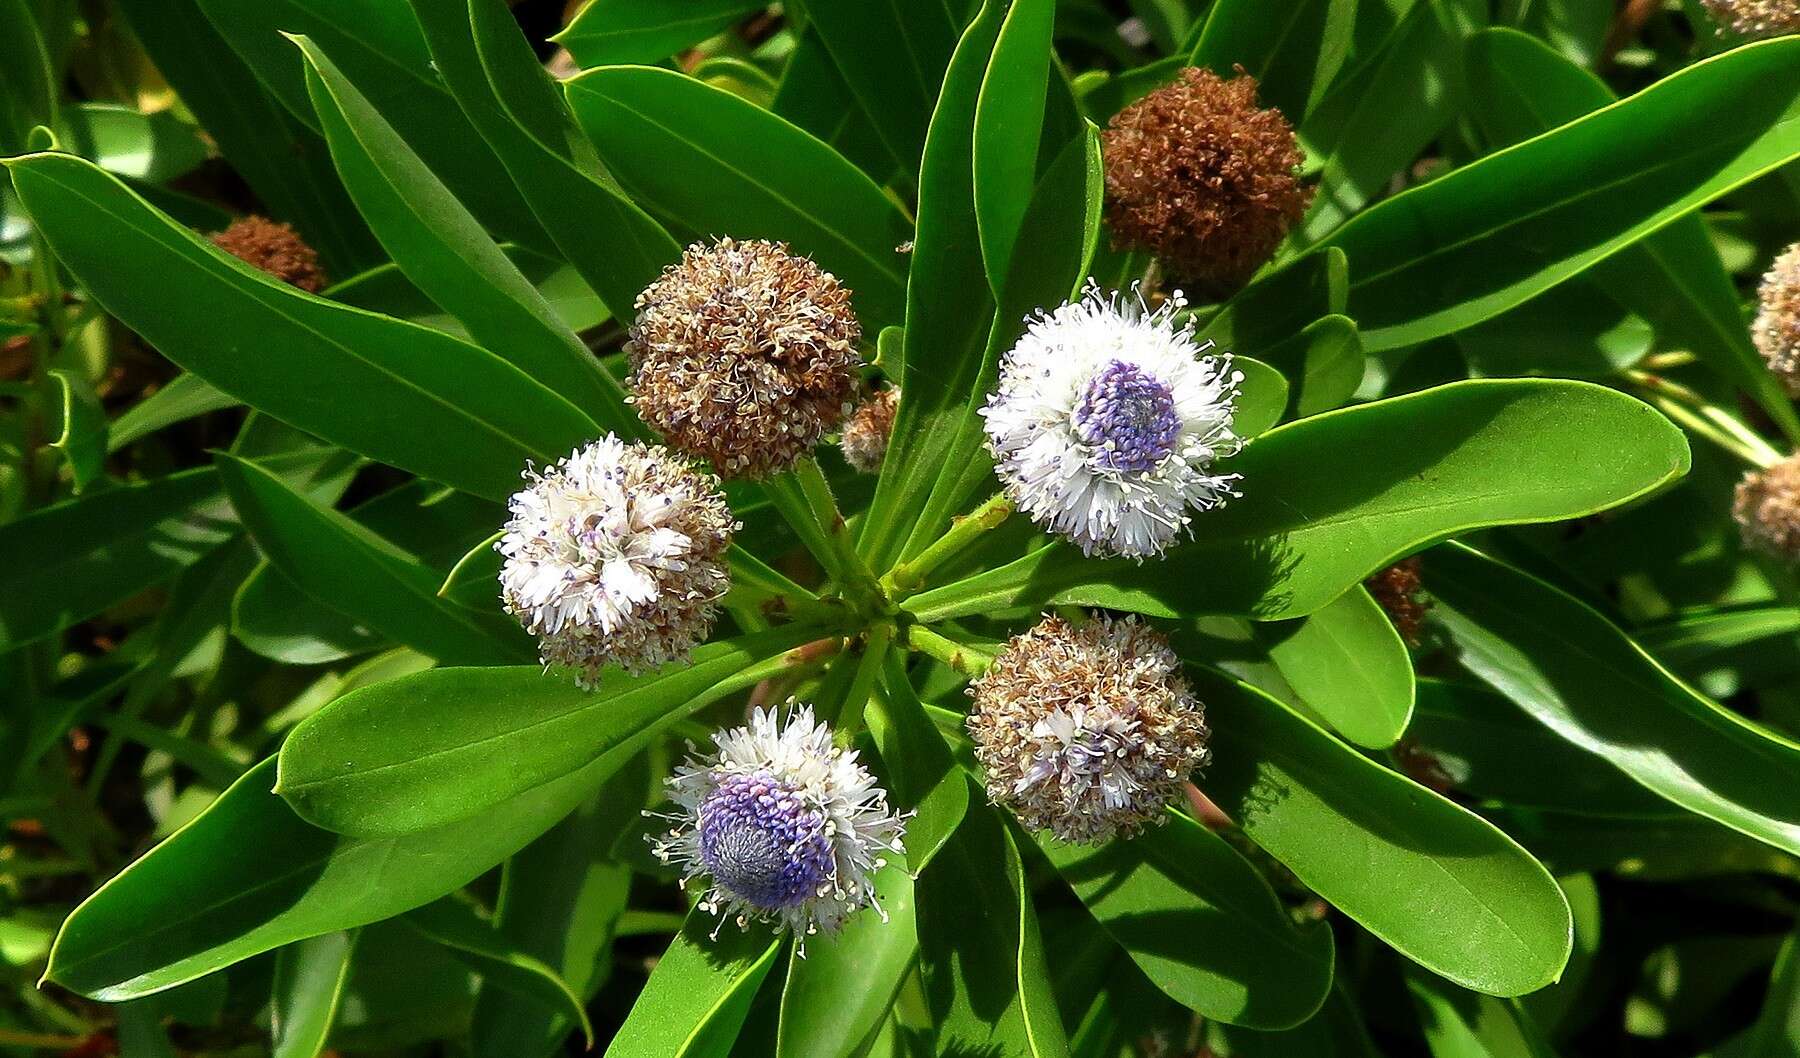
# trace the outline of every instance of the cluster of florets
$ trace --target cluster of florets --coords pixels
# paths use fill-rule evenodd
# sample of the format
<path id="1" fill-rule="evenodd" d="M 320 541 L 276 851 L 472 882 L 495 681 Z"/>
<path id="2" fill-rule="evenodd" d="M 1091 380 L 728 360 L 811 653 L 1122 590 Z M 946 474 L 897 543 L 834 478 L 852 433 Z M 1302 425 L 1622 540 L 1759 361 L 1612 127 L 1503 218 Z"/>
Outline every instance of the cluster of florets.
<path id="1" fill-rule="evenodd" d="M 1714 18 L 1739 34 L 1751 37 L 1763 37 L 1800 32 L 1800 3 L 1795 0 L 1703 0 L 1705 7 Z"/>
<path id="2" fill-rule="evenodd" d="M 1768 467 L 1747 472 L 1736 488 L 1732 512 L 1746 545 L 1787 561 L 1800 561 L 1800 456 L 1793 456 Z"/>
<path id="3" fill-rule="evenodd" d="M 1227 81 L 1207 69 L 1187 68 L 1171 83 L 1118 112 L 1103 135 L 1106 218 L 1118 245 L 1152 251 L 1170 273 L 1207 295 L 1224 294 L 1242 284 L 1268 259 L 1311 202 L 1314 190 L 1298 180 L 1303 157 L 1291 127 L 1278 110 L 1256 107 L 1256 81 L 1245 73 Z"/>
<path id="4" fill-rule="evenodd" d="M 1783 384 L 1790 395 L 1800 397 L 1800 244 L 1795 244 L 1779 256 L 1761 282 L 1758 294 L 1758 311 L 1752 327 L 1753 341 L 1771 371 Z"/>
<path id="5" fill-rule="evenodd" d="M 1058 617 L 1047 617 L 1031 630 L 1013 638 L 968 690 L 975 705 L 967 720 L 991 800 L 1008 808 L 1027 826 L 1072 842 L 1102 842 L 1164 820 L 1166 806 L 1209 756 L 1204 709 L 1192 693 L 1166 638 L 1133 618 L 1100 617 L 1078 627 Z"/>
<path id="6" fill-rule="evenodd" d="M 281 281 L 311 293 L 317 293 L 326 286 L 326 278 L 315 251 L 288 225 L 252 214 L 235 221 L 226 229 L 211 236 L 211 242 L 220 249 Z"/>
<path id="7" fill-rule="evenodd" d="M 683 870 L 683 887 L 698 879 L 706 885 L 698 905 L 709 913 L 734 918 L 741 927 L 753 919 L 774 921 L 802 937 L 821 931 L 835 932 L 852 913 L 871 904 L 886 919 L 876 897 L 874 877 L 890 856 L 903 854 L 904 819 L 890 810 L 884 793 L 853 750 L 834 747 L 830 728 L 815 721 L 811 708 L 790 701 L 788 721 L 783 725 L 772 710 L 755 709 L 748 725 L 714 734 L 715 753 L 689 756 L 667 782 L 676 811 L 666 816 L 676 824 L 671 832 L 651 842 L 655 856 Z"/>
<path id="8" fill-rule="evenodd" d="M 543 663 L 571 667 L 579 684 L 592 687 L 607 664 L 634 672 L 653 669 L 683 656 L 710 632 L 716 604 L 729 586 L 724 556 L 737 525 L 718 486 L 665 451 L 608 436 L 577 451 L 540 473 L 527 468 L 528 487 L 510 499 L 511 516 L 496 547 L 505 558 L 500 577 L 503 605 L 538 637 Z"/>
<path id="9" fill-rule="evenodd" d="M 790 254 L 782 243 L 722 239 L 712 245 L 694 244 L 638 297 L 628 351 L 632 367 L 631 398 L 640 416 L 674 449 L 708 462 L 722 477 L 758 479 L 789 468 L 845 418 L 858 385 L 860 326 L 851 308 L 849 291 L 811 260 Z"/>
<path id="10" fill-rule="evenodd" d="M 842 427 L 840 447 L 846 462 L 854 469 L 863 473 L 877 473 L 883 464 L 897 413 L 900 394 L 898 387 L 888 387 L 876 392 L 856 408 Z"/>
<path id="11" fill-rule="evenodd" d="M 1426 617 L 1431 605 L 1424 593 L 1420 571 L 1421 561 L 1413 555 L 1377 572 L 1365 581 L 1365 586 L 1386 614 L 1406 644 L 1416 648 L 1422 644 Z"/>

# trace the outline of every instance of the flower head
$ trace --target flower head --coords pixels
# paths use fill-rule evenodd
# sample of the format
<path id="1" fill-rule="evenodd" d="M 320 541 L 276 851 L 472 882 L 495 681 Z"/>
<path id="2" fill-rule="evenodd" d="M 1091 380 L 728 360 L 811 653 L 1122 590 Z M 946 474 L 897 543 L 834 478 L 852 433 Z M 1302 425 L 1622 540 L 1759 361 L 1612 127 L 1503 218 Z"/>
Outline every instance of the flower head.
<path id="1" fill-rule="evenodd" d="M 632 400 L 642 418 L 675 449 L 709 462 L 717 474 L 730 478 L 762 478 L 787 468 L 844 419 L 858 384 L 860 326 L 850 307 L 850 292 L 811 260 L 788 253 L 784 244 L 723 239 L 710 246 L 696 243 L 639 296 L 630 344 Z"/>
<path id="2" fill-rule="evenodd" d="M 1149 823 L 1162 821 L 1164 808 L 1192 772 L 1206 763 L 1208 730 L 1202 705 L 1195 699 L 1165 638 L 1133 618 L 1113 619 L 1101 616 L 1079 627 L 1052 616 L 1010 642 L 969 689 L 975 705 L 967 721 L 991 800 L 1010 808 L 1029 829 L 1049 830 L 1064 841 L 1098 843 L 1119 835 L 1130 837 Z"/>
<path id="3" fill-rule="evenodd" d="M 1800 561 L 1800 456 L 1792 456 L 1765 469 L 1748 471 L 1736 488 L 1732 511 L 1746 545 L 1791 562 Z"/>
<path id="4" fill-rule="evenodd" d="M 510 498 L 511 517 L 496 548 L 505 556 L 500 576 L 503 604 L 539 639 L 543 664 L 571 666 L 580 686 L 593 686 L 604 666 L 614 663 L 632 672 L 651 670 L 680 657 L 710 632 L 715 604 L 729 586 L 724 556 L 737 525 L 717 484 L 659 448 L 622 441 L 609 433 L 540 473 L 527 468 L 528 487 Z"/>
<path id="5" fill-rule="evenodd" d="M 211 242 L 220 249 L 281 281 L 311 293 L 318 293 L 326 284 L 326 277 L 320 266 L 316 252 L 288 224 L 276 222 L 260 216 L 251 215 L 236 220 L 226 229 L 211 236 Z"/>
<path id="6" fill-rule="evenodd" d="M 1431 604 L 1425 597 L 1420 572 L 1421 563 L 1417 556 L 1411 556 L 1381 570 L 1366 579 L 1365 586 L 1386 614 L 1406 644 L 1416 648 L 1422 644 L 1425 618 Z"/>
<path id="7" fill-rule="evenodd" d="M 1800 0 L 1702 0 L 1712 17 L 1739 34 L 1752 37 L 1763 37 L 1791 33 L 1800 33 Z"/>
<path id="8" fill-rule="evenodd" d="M 857 407 L 843 426 L 840 447 L 847 463 L 861 473 L 877 473 L 884 460 L 897 412 L 900 392 L 898 388 L 890 387 L 878 391 Z"/>
<path id="9" fill-rule="evenodd" d="M 1800 396 L 1800 243 L 1796 243 L 1778 257 L 1759 287 L 1759 309 L 1752 328 L 1753 341 L 1770 369 L 1782 382 L 1790 395 Z"/>
<path id="10" fill-rule="evenodd" d="M 1037 319 L 1001 363 L 998 387 L 981 412 L 999 478 L 1013 503 L 1043 526 L 1072 540 L 1086 553 L 1142 557 L 1159 554 L 1188 526 L 1190 509 L 1207 510 L 1223 504 L 1237 476 L 1209 473 L 1212 461 L 1235 452 L 1240 445 L 1230 426 L 1240 373 L 1230 369 L 1227 358 L 1205 356 L 1190 327 L 1176 327 L 1171 317 L 1183 304 L 1179 294 L 1153 313 L 1136 299 L 1107 298 L 1091 287 L 1084 297 Z"/>
<path id="11" fill-rule="evenodd" d="M 703 876 L 708 886 L 698 906 L 711 913 L 735 917 L 741 928 L 752 919 L 773 920 L 801 937 L 820 931 L 835 932 L 851 914 L 872 903 L 885 920 L 876 898 L 873 876 L 886 863 L 885 854 L 901 855 L 904 820 L 889 810 L 885 794 L 852 750 L 834 747 L 829 727 L 815 721 L 811 707 L 789 701 L 792 712 L 784 726 L 772 710 L 755 709 L 748 725 L 714 734 L 716 753 L 691 758 L 677 768 L 667 784 L 676 807 L 674 830 L 651 844 L 659 860 L 681 866 L 684 884 Z"/>
<path id="12" fill-rule="evenodd" d="M 1227 82 L 1209 70 L 1187 67 L 1173 83 L 1151 93 L 1114 115 L 1103 137 L 1107 220 L 1117 244 L 1151 250 L 1172 274 L 1210 294 L 1230 292 L 1265 262 L 1309 206 L 1314 190 L 1297 179 L 1303 158 L 1291 127 L 1278 110 L 1256 107 L 1256 80 L 1244 73 Z"/>

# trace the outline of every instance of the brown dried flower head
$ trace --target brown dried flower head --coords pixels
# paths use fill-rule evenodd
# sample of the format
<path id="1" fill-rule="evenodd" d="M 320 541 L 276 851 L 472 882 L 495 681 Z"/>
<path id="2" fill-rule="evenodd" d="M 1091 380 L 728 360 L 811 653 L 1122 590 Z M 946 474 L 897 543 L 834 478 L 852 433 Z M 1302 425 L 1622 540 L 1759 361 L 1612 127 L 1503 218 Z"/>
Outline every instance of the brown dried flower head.
<path id="1" fill-rule="evenodd" d="M 875 393 L 857 407 L 843 426 L 840 445 L 845 460 L 854 469 L 863 473 L 875 473 L 880 470 L 887 450 L 898 407 L 900 391 L 897 387 L 889 387 Z"/>
<path id="2" fill-rule="evenodd" d="M 1746 545 L 1789 561 L 1800 561 L 1800 455 L 1790 457 L 1765 469 L 1748 471 L 1736 489 L 1732 511 Z"/>
<path id="3" fill-rule="evenodd" d="M 1759 309 L 1752 328 L 1754 343 L 1770 368 L 1791 395 L 1800 397 L 1800 242 L 1779 255 L 1759 287 Z"/>
<path id="4" fill-rule="evenodd" d="M 858 383 L 860 325 L 852 312 L 849 291 L 809 259 L 790 254 L 783 243 L 722 239 L 712 245 L 696 243 L 639 296 L 630 345 L 632 399 L 641 417 L 675 449 L 708 462 L 724 478 L 761 478 L 788 468 L 845 418 Z"/>
<path id="5" fill-rule="evenodd" d="M 1705 6 L 1713 18 L 1737 33 L 1751 37 L 1765 37 L 1791 33 L 1800 33 L 1800 0 L 1703 0 Z"/>
<path id="6" fill-rule="evenodd" d="M 1413 555 L 1380 571 L 1365 581 L 1365 586 L 1386 613 L 1404 641 L 1410 646 L 1417 647 L 1421 644 L 1425 616 L 1430 607 L 1429 601 L 1423 597 L 1423 589 L 1419 571 L 1421 562 Z"/>
<path id="7" fill-rule="evenodd" d="M 327 281 L 315 251 L 305 243 L 290 225 L 251 215 L 235 221 L 225 230 L 210 236 L 214 245 L 235 257 L 281 281 L 311 293 L 317 293 L 326 286 Z"/>
<path id="8" fill-rule="evenodd" d="M 1103 137 L 1107 218 L 1116 244 L 1153 251 L 1175 279 L 1195 285 L 1208 295 L 1221 295 L 1241 284 L 1271 256 L 1291 226 L 1304 215 L 1314 191 L 1297 178 L 1303 158 L 1291 126 L 1278 110 L 1256 107 L 1256 80 L 1242 72 L 1228 82 L 1206 69 L 1186 68 L 1174 83 L 1159 89 L 1115 115 Z"/>
<path id="9" fill-rule="evenodd" d="M 1063 841 L 1096 843 L 1139 832 L 1145 825 L 1165 820 L 1165 808 L 1194 770 L 1204 765 L 1209 757 L 1204 709 L 1195 698 L 1165 637 L 1131 617 L 1116 619 L 1101 616 L 1079 627 L 1050 615 L 1029 631 L 1013 638 L 969 690 L 975 705 L 967 721 L 991 800 L 1009 808 L 1029 829 L 1050 831 Z"/>

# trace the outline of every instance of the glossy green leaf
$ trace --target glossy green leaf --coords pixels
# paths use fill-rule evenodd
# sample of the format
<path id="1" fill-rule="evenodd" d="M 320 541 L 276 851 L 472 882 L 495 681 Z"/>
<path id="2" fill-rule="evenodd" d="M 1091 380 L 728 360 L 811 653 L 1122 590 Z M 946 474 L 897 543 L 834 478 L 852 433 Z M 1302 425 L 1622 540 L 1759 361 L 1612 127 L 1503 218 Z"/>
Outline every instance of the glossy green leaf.
<path id="1" fill-rule="evenodd" d="M 1290 389 L 1285 417 L 1302 418 L 1340 407 L 1348 403 L 1362 381 L 1366 362 L 1360 336 L 1353 321 L 1339 313 L 1325 316 L 1309 324 L 1296 335 L 1258 351 L 1258 356 L 1289 379 Z"/>
<path id="2" fill-rule="evenodd" d="M 511 618 L 478 614 L 437 598 L 438 576 L 413 558 L 341 513 L 308 501 L 272 474 L 248 462 L 222 455 L 216 457 L 216 467 L 234 506 L 262 553 L 302 590 L 316 600 L 360 620 L 395 641 L 447 662 L 496 664 L 524 660 L 533 654 L 529 639 Z"/>
<path id="3" fill-rule="evenodd" d="M 129 866 L 76 909 L 64 923 L 51 954 L 47 979 L 92 998 L 112 1003 L 166 989 L 290 942 L 388 918 L 454 891 L 516 851 L 567 813 L 626 758 L 610 755 L 575 773 L 540 787 L 478 817 L 440 829 L 399 838 L 359 839 L 334 834 L 305 824 L 272 789 L 277 765 L 272 757 L 251 770 L 191 823 Z"/>
<path id="4" fill-rule="evenodd" d="M 627 1017 L 605 1052 L 606 1058 L 728 1058 L 759 986 L 775 964 L 783 943 L 760 925 L 746 931 L 727 921 L 712 937 L 717 917 L 697 909 L 660 959 Z"/>
<path id="5" fill-rule="evenodd" d="M 338 930 L 295 942 L 280 949 L 276 955 L 270 1007 L 271 1058 L 316 1058 L 323 1051 L 347 981 L 356 935 L 355 931 Z"/>
<path id="6" fill-rule="evenodd" d="M 1279 1032 L 1263 1032 L 1223 1026 L 1222 1033 L 1230 1043 L 1229 1058 L 1382 1058 L 1383 1052 L 1377 1050 L 1359 1014 L 1357 1003 L 1349 997 L 1341 983 L 1332 989 L 1323 1007 L 1311 1020 L 1296 1028 Z"/>
<path id="7" fill-rule="evenodd" d="M 1333 976 L 1333 944 L 1329 928 L 1318 922 L 1299 929 L 1261 875 L 1222 839 L 1185 816 L 1172 815 L 1166 825 L 1150 828 L 1135 839 L 1096 846 L 1070 845 L 1039 835 L 1038 844 L 1105 930 L 1164 993 L 1208 1019 L 1268 1030 L 1290 1028 L 1312 1017 L 1329 992 Z"/>
<path id="8" fill-rule="evenodd" d="M 1396 196 L 1360 214 L 1327 240 L 1346 251 L 1352 266 L 1349 314 L 1357 320 L 1369 348 L 1377 350 L 1412 344 L 1468 326 L 1524 301 L 1765 172 L 1800 157 L 1800 39 L 1786 38 L 1752 44 L 1687 67 L 1626 100 Z"/>
<path id="9" fill-rule="evenodd" d="M 1329 88 L 1348 55 L 1357 0 L 1293 0 L 1273 9 L 1261 0 L 1222 0 L 1211 7 L 1186 64 L 1210 68 L 1224 78 L 1240 66 L 1258 81 L 1260 105 L 1277 107 L 1292 124 L 1298 124 Z"/>
<path id="10" fill-rule="evenodd" d="M 881 693 L 866 715 L 897 810 L 913 812 L 904 840 L 908 865 L 915 875 L 921 872 L 958 829 L 970 803 L 970 785 L 937 729 L 932 725 L 906 672 L 904 655 L 892 651 L 884 660 Z"/>
<path id="11" fill-rule="evenodd" d="M 875 879 L 882 916 L 868 909 L 855 915 L 835 934 L 806 938 L 805 955 L 791 951 L 781 996 L 776 1058 L 808 1058 L 815 1055 L 845 1055 L 857 1053 L 859 1044 L 872 1035 L 889 1012 L 905 975 L 912 968 L 918 949 L 913 879 L 904 865 L 890 864 Z"/>
<path id="12" fill-rule="evenodd" d="M 827 50 L 815 20 L 799 38 L 782 71 L 770 110 L 819 138 L 879 182 L 900 169 L 898 165 Z M 871 5 L 828 5 L 823 13 L 829 19 L 841 12 L 876 12 Z M 936 14 L 920 5 L 925 15 Z M 912 11 L 911 5 L 895 11 Z"/>
<path id="13" fill-rule="evenodd" d="M 34 126 L 52 124 L 57 113 L 58 93 L 50 56 L 29 0 L 0 0 L 0 22 L 9 28 L 0 41 L 0 155 L 15 153 L 27 149 L 27 137 Z"/>
<path id="14" fill-rule="evenodd" d="M 104 456 L 107 450 L 107 421 L 99 400 L 88 380 L 76 372 L 66 369 L 52 369 L 48 374 L 58 390 L 60 423 L 57 428 L 57 437 L 49 444 L 61 453 L 71 473 L 73 491 L 78 495 L 102 473 Z"/>
<path id="15" fill-rule="evenodd" d="M 142 438 L 169 426 L 209 412 L 236 406 L 240 403 L 234 398 L 222 393 L 199 377 L 190 373 L 182 373 L 122 414 L 112 422 L 107 437 L 107 453 L 117 451 Z"/>
<path id="16" fill-rule="evenodd" d="M 857 314 L 870 331 L 902 319 L 906 277 L 905 259 L 895 251 L 913 236 L 905 215 L 870 179 L 813 136 L 743 99 L 674 72 L 648 67 L 620 67 L 592 70 L 565 83 L 570 106 L 609 169 L 638 201 L 696 231 L 784 241 L 840 278 L 853 292 Z"/>
<path id="17" fill-rule="evenodd" d="M 651 735 L 732 690 L 751 685 L 768 673 L 750 668 L 818 636 L 818 631 L 792 626 L 697 648 L 690 664 L 635 677 L 609 672 L 598 691 L 582 691 L 566 673 L 546 673 L 536 666 L 433 670 L 375 685 L 344 696 L 298 725 L 282 747 L 279 791 L 305 817 L 336 832 L 371 835 L 408 833 L 466 818 L 580 768 L 603 753 L 643 744 Z"/>
<path id="18" fill-rule="evenodd" d="M 221 389 L 294 426 L 364 454 L 492 499 L 509 496 L 526 461 L 551 461 L 592 436 L 591 420 L 568 402 L 494 355 L 433 330 L 355 310 L 308 295 L 249 267 L 164 217 L 111 176 L 72 155 L 40 154 L 7 161 L 20 196 L 58 255 L 103 306 L 165 355 Z"/>
<path id="19" fill-rule="evenodd" d="M 1255 842 L 1288 867 L 1307 886 L 1404 955 L 1463 987 L 1493 995 L 1521 995 L 1557 979 L 1571 951 L 1571 920 L 1567 903 L 1549 873 L 1507 835 L 1472 813 L 1364 757 L 1270 697 L 1215 670 L 1191 670 L 1213 734 L 1213 757 L 1202 788 Z"/>
<path id="20" fill-rule="evenodd" d="M 1248 357 L 1232 357 L 1231 367 L 1242 374 L 1231 422 L 1233 431 L 1238 437 L 1246 439 L 1259 435 L 1274 427 L 1281 419 L 1288 402 L 1288 386 L 1286 378 L 1273 367 Z"/>
<path id="21" fill-rule="evenodd" d="M 521 197 L 496 154 L 479 135 L 433 67 L 431 53 L 419 23 L 407 5 L 396 0 L 344 0 L 323 4 L 313 0 L 267 0 L 247 5 L 231 0 L 198 0 L 207 17 L 268 88 L 299 120 L 319 129 L 305 83 L 305 65 L 284 34 L 302 34 L 315 41 L 460 200 L 500 237 L 545 249 L 550 244 L 544 230 Z"/>
<path id="22" fill-rule="evenodd" d="M 1177 546 L 1162 561 L 1093 560 L 1060 543 L 973 578 L 914 596 L 902 606 L 924 621 L 1053 602 L 1100 606 L 1169 617 L 1199 612 L 1245 614 L 1269 621 L 1315 612 L 1372 573 L 1427 545 L 1477 527 L 1562 520 L 1620 504 L 1653 492 L 1687 472 L 1689 455 L 1684 435 L 1649 407 L 1616 391 L 1586 383 L 1556 380 L 1476 380 L 1320 415 L 1280 427 L 1251 441 L 1220 468 L 1242 474 L 1241 497 L 1194 519 L 1194 541 Z M 1570 450 L 1589 453 L 1581 462 L 1567 459 Z"/>
<path id="23" fill-rule="evenodd" d="M 766 5 L 760 0 L 700 0 L 675 6 L 656 0 L 590 0 L 553 40 L 568 49 L 580 67 L 653 62 L 667 58 L 722 31 Z"/>
<path id="24" fill-rule="evenodd" d="M 1067 1041 L 1050 989 L 1036 917 L 1018 850 L 997 811 L 985 804 L 972 804 L 958 829 L 917 882 L 921 962 L 927 1003 L 936 1032 L 938 1053 L 1003 1054 L 1034 1058 L 1057 1058 L 1067 1054 Z"/>
<path id="25" fill-rule="evenodd" d="M 822 39 L 849 90 L 894 158 L 909 173 L 920 173 L 928 127 L 943 107 L 940 89 L 954 79 L 946 71 L 962 29 L 949 3 L 814 3 L 807 10 L 812 30 Z M 991 35 L 983 48 L 992 48 Z"/>
<path id="26" fill-rule="evenodd" d="M 1669 342 L 1690 349 L 1759 402 L 1790 436 L 1800 438 L 1800 419 L 1775 376 L 1767 370 L 1743 324 L 1737 292 L 1700 217 L 1690 215 L 1593 266 L 1591 279 L 1620 303 L 1646 317 Z M 1504 148 L 1615 103 L 1616 97 L 1600 78 L 1528 34 L 1496 27 L 1473 36 L 1467 47 L 1466 70 L 1471 98 L 1470 113 L 1495 144 Z"/>
<path id="27" fill-rule="evenodd" d="M 1009 273 L 1013 254 L 1030 200 L 1046 102 L 1055 9 L 1054 0 L 1014 0 L 1005 15 L 977 100 L 972 145 L 974 203 L 981 252 L 992 289 L 997 299 Z"/>
<path id="28" fill-rule="evenodd" d="M 1306 704 L 1349 741 L 1370 748 L 1390 747 L 1406 730 L 1414 705 L 1414 674 L 1407 646 L 1370 593 L 1358 585 L 1321 609 L 1298 621 L 1253 624 L 1253 632 L 1283 677 Z"/>
<path id="29" fill-rule="evenodd" d="M 625 403 L 623 390 L 539 292 L 366 98 L 309 39 L 295 38 L 307 61 L 307 87 L 338 170 L 357 205 L 400 269 L 424 292 L 463 323 L 475 341 L 586 411 L 599 428 L 634 434 L 643 430 Z"/>
<path id="30" fill-rule="evenodd" d="M 62 109 L 56 131 L 66 150 L 88 158 L 116 175 L 160 184 L 192 171 L 207 159 L 207 148 L 196 127 L 181 120 L 167 111 L 150 113 L 115 104 L 87 102 Z"/>
<path id="31" fill-rule="evenodd" d="M 1800 811 L 1791 795 L 1791 779 L 1800 764 L 1800 745 L 1747 721 L 1681 683 L 1603 615 L 1577 599 L 1529 575 L 1458 544 L 1431 553 L 1424 578 L 1436 604 L 1435 614 L 1456 641 L 1463 664 L 1567 741 L 1601 757 L 1668 801 L 1784 850 L 1800 854 Z"/>
<path id="32" fill-rule="evenodd" d="M 405 914 L 404 924 L 449 950 L 458 959 L 483 976 L 485 981 L 523 996 L 567 1018 L 579 1027 L 591 1049 L 595 1036 L 582 1001 L 554 969 L 529 954 L 518 951 L 468 904 L 455 897 L 446 897 Z"/>
<path id="33" fill-rule="evenodd" d="M 1420 1012 L 1420 1026 L 1432 1058 L 1555 1058 L 1553 1053 L 1530 1017 L 1515 1001 L 1470 993 L 1422 974 L 1406 973 L 1405 984 Z"/>
<path id="34" fill-rule="evenodd" d="M 1343 252 L 1329 248 L 1302 256 L 1257 278 L 1218 310 L 1203 318 L 1195 336 L 1202 341 L 1212 340 L 1223 350 L 1270 359 L 1266 351 L 1289 341 L 1325 316 L 1343 313 L 1347 301 L 1348 267 Z"/>
<path id="35" fill-rule="evenodd" d="M 409 0 L 426 36 L 435 67 L 471 121 L 496 154 L 557 247 L 618 320 L 632 318 L 634 297 L 680 256 L 680 245 L 653 219 L 613 187 L 593 177 L 592 150 L 572 132 L 561 96 L 502 0 Z"/>

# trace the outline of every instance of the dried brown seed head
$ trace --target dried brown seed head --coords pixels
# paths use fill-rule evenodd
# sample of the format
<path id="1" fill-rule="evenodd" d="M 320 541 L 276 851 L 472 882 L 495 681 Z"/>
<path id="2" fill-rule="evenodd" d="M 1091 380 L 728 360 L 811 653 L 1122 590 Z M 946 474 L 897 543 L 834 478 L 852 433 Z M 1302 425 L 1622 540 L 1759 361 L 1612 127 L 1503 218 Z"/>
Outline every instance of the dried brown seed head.
<path id="1" fill-rule="evenodd" d="M 251 215 L 235 221 L 226 229 L 209 237 L 214 245 L 235 257 L 281 281 L 311 293 L 317 293 L 327 285 L 326 276 L 320 266 L 316 252 L 306 244 L 290 225 Z"/>
<path id="2" fill-rule="evenodd" d="M 1753 341 L 1769 367 L 1792 396 L 1800 396 L 1800 244 L 1795 244 L 1778 257 L 1759 287 L 1759 309 L 1752 328 Z"/>
<path id="3" fill-rule="evenodd" d="M 786 469 L 843 421 L 858 384 L 860 327 L 851 308 L 849 291 L 809 259 L 790 254 L 782 243 L 722 239 L 713 245 L 695 244 L 639 296 L 630 345 L 632 398 L 641 417 L 675 449 L 706 461 L 724 478 L 761 478 Z"/>
<path id="4" fill-rule="evenodd" d="M 840 447 L 845 459 L 853 469 L 863 473 L 875 473 L 880 470 L 887 450 L 898 407 L 900 391 L 893 386 L 875 393 L 857 407 L 843 426 Z"/>
<path id="5" fill-rule="evenodd" d="M 1387 614 L 1404 641 L 1412 648 L 1421 644 L 1425 616 L 1430 607 L 1429 601 L 1423 597 L 1423 589 L 1419 573 L 1420 560 L 1415 556 L 1404 559 L 1378 572 L 1365 581 L 1365 585 L 1375 600 Z"/>
<path id="6" fill-rule="evenodd" d="M 1244 73 L 1228 81 L 1205 69 L 1186 68 L 1175 82 L 1154 92 L 1115 115 L 1103 137 L 1107 218 L 1116 244 L 1153 251 L 1173 276 L 1210 296 L 1223 295 L 1242 283 L 1271 256 L 1291 226 L 1304 215 L 1314 192 L 1297 178 L 1304 159 L 1291 126 L 1278 110 L 1256 107 L 1256 80 Z"/>
<path id="7" fill-rule="evenodd" d="M 1746 545 L 1789 561 L 1800 561 L 1800 456 L 1792 456 L 1765 469 L 1748 471 L 1736 488 L 1732 511 Z"/>
<path id="8" fill-rule="evenodd" d="M 1790 33 L 1800 33 L 1800 3 L 1795 0 L 1703 0 L 1705 6 L 1713 18 L 1737 33 L 1752 37 L 1764 37 Z"/>

